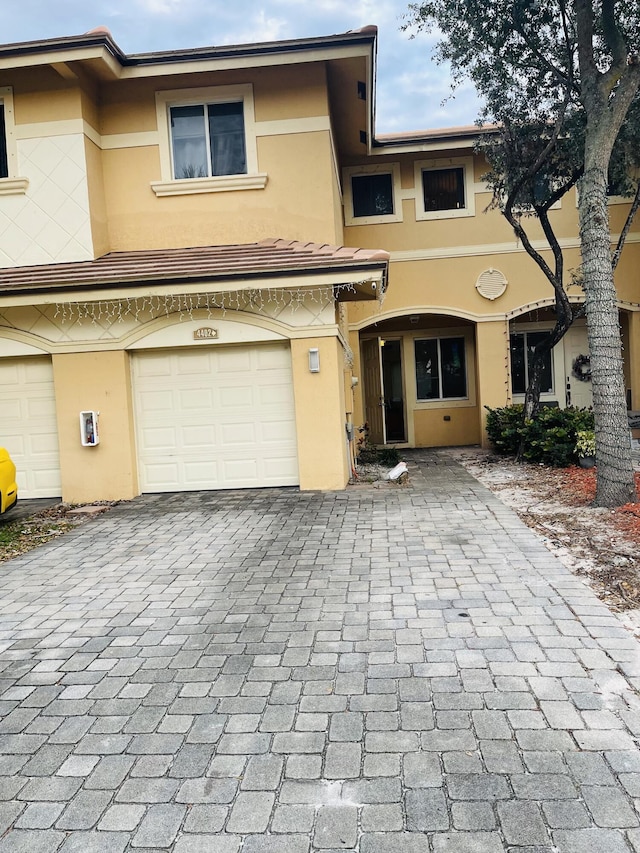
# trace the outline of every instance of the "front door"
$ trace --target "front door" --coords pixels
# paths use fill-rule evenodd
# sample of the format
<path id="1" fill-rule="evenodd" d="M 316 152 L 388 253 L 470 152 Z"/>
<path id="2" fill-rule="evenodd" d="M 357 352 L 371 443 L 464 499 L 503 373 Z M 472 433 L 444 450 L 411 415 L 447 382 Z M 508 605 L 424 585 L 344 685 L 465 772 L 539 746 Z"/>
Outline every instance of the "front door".
<path id="1" fill-rule="evenodd" d="M 589 408 L 593 404 L 591 380 L 581 379 L 576 376 L 577 370 L 573 370 L 580 356 L 589 357 L 589 350 L 586 325 L 578 325 L 569 329 L 564 338 L 566 397 L 566 404 L 580 408 Z"/>
<path id="2" fill-rule="evenodd" d="M 362 340 L 362 356 L 364 387 L 365 420 L 368 425 L 370 443 L 376 444 L 385 444 L 385 427 L 383 415 L 384 398 L 382 388 L 382 367 L 381 363 L 380 342 L 378 338 Z"/>

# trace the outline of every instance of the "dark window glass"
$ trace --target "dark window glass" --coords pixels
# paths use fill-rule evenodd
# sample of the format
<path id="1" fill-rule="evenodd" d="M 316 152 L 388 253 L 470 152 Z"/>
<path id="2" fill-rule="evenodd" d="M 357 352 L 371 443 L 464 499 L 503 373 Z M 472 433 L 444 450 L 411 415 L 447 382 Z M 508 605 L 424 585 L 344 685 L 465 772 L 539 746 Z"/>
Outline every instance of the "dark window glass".
<path id="1" fill-rule="evenodd" d="M 394 214 L 392 174 L 369 174 L 352 176 L 353 217 L 358 217 L 387 215 Z"/>
<path id="2" fill-rule="evenodd" d="M 524 355 L 525 349 L 525 340 L 523 334 L 511 334 L 510 339 L 511 367 L 511 379 L 512 393 L 517 394 L 524 394 L 526 390 L 526 381 L 527 381 Z"/>
<path id="3" fill-rule="evenodd" d="M 524 394 L 528 384 L 535 348 L 540 342 L 548 336 L 548 332 L 525 332 L 510 335 L 511 367 L 511 378 L 512 394 Z M 544 360 L 541 381 L 541 393 L 549 393 L 553 391 L 553 377 L 551 352 L 547 352 Z"/>
<path id="4" fill-rule="evenodd" d="M 213 175 L 246 174 L 246 159 L 243 104 L 240 102 L 208 105 L 209 129 Z"/>
<path id="5" fill-rule="evenodd" d="M 7 150 L 6 131 L 4 105 L 0 104 L 0 178 L 4 178 L 8 177 L 8 161 Z"/>
<path id="6" fill-rule="evenodd" d="M 416 340 L 414 345 L 415 351 L 417 400 L 461 398 L 467 397 L 465 350 L 464 337 L 454 338 Z"/>
<path id="7" fill-rule="evenodd" d="M 246 156 L 243 106 L 242 102 L 172 107 L 170 111 L 174 169 L 174 178 L 179 179 L 238 174 L 246 174 Z"/>
<path id="8" fill-rule="evenodd" d="M 465 343 L 463 338 L 447 338 L 440 341 L 441 370 L 442 374 L 442 398 L 449 398 L 466 397 L 466 390 Z"/>
<path id="9" fill-rule="evenodd" d="M 424 206 L 426 212 L 432 211 L 465 209 L 464 171 L 462 167 L 448 169 L 428 170 L 422 172 L 423 180 Z"/>

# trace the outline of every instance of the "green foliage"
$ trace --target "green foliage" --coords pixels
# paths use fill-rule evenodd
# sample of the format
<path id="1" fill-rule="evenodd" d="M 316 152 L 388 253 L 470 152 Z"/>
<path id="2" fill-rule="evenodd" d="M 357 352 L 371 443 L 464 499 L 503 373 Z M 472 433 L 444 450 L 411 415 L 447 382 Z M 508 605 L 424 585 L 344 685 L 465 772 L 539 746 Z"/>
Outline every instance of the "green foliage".
<path id="1" fill-rule="evenodd" d="M 378 452 L 378 458 L 379 464 L 391 467 L 395 467 L 400 460 L 400 455 L 398 451 L 395 447 L 383 447 Z"/>
<path id="2" fill-rule="evenodd" d="M 495 409 L 488 409 L 487 430 L 491 442 L 496 452 L 507 455 L 517 455 L 521 448 L 522 457 L 528 461 L 539 462 L 559 467 L 565 467 L 575 462 L 577 457 L 576 446 L 579 432 L 593 431 L 594 425 L 593 411 L 571 407 L 564 409 L 546 407 L 541 409 L 531 420 L 523 421 L 523 407 L 519 404 Z"/>
<path id="3" fill-rule="evenodd" d="M 488 412 L 486 427 L 489 439 L 495 451 L 504 455 L 517 455 L 523 430 L 523 405 L 519 404 L 514 405 L 493 409 L 486 407 Z"/>
<path id="4" fill-rule="evenodd" d="M 576 441 L 575 452 L 578 457 L 595 457 L 595 431 L 588 429 L 584 430 L 579 430 L 576 435 Z"/>
<path id="5" fill-rule="evenodd" d="M 385 447 L 379 448 L 367 441 L 360 445 L 359 449 L 358 458 L 359 463 L 364 464 L 378 464 L 383 466 L 394 467 L 400 460 L 400 456 L 398 450 L 394 447 Z"/>

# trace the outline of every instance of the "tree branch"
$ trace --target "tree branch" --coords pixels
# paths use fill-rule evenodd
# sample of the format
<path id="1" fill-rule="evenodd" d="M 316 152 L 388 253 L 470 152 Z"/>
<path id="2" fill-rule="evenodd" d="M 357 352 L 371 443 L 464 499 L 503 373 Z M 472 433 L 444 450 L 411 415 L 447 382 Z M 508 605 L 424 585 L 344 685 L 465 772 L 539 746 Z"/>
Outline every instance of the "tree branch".
<path id="1" fill-rule="evenodd" d="M 640 181 L 639 179 L 633 201 L 627 215 L 624 226 L 619 237 L 615 251 L 612 260 L 612 269 L 615 270 L 619 262 L 624 245 L 633 220 L 637 211 L 640 206 Z"/>

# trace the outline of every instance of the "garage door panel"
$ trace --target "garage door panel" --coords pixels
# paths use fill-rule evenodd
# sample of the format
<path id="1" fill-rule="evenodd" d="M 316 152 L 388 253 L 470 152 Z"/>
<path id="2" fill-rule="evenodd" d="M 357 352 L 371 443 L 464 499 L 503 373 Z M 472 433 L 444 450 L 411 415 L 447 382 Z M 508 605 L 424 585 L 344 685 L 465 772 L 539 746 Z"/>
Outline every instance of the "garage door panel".
<path id="1" fill-rule="evenodd" d="M 7 447 L 16 465 L 20 498 L 55 497 L 61 495 L 61 483 L 53 375 L 51 360 L 47 357 L 0 360 L 0 444 Z"/>
<path id="2" fill-rule="evenodd" d="M 246 372 L 252 370 L 252 353 L 250 349 L 246 348 L 235 348 L 226 350 L 218 350 L 217 371 L 221 374 L 232 372 Z"/>
<path id="3" fill-rule="evenodd" d="M 223 408 L 234 407 L 252 407 L 255 403 L 254 387 L 249 386 L 240 387 L 220 388 L 219 394 L 220 404 Z"/>
<path id="4" fill-rule="evenodd" d="M 146 446 L 155 451 L 166 450 L 173 453 L 176 447 L 177 436 L 175 428 L 171 427 L 152 428 L 146 427 L 144 439 Z"/>
<path id="5" fill-rule="evenodd" d="M 208 483 L 212 480 L 218 479 L 218 465 L 215 459 L 206 461 L 200 460 L 195 460 L 191 462 L 185 462 L 183 466 L 184 472 L 184 479 L 193 484 L 200 484 L 200 488 L 205 489 L 209 488 Z"/>
<path id="6" fill-rule="evenodd" d="M 189 450 L 194 450 L 200 448 L 207 449 L 216 444 L 216 429 L 211 425 L 195 425 L 181 428 L 181 440 L 178 444 L 182 447 Z"/>
<path id="7" fill-rule="evenodd" d="M 4 399 L 2 405 L 2 420 L 3 436 L 6 435 L 5 423 L 8 423 L 14 420 L 18 421 L 23 417 L 21 401 L 18 399 L 14 398 L 12 399 Z"/>
<path id="8" fill-rule="evenodd" d="M 201 347 L 196 354 L 180 350 L 139 352 L 132 356 L 140 479 L 143 492 L 293 485 L 298 483 L 297 449 L 289 346 L 285 343 L 227 348 Z M 162 452 L 172 455 L 163 462 L 157 456 Z M 271 454 L 273 458 L 265 467 L 265 457 Z"/>
<path id="9" fill-rule="evenodd" d="M 222 425 L 220 431 L 220 443 L 222 447 L 227 448 L 239 445 L 255 445 L 256 441 L 256 427 L 254 423 L 239 423 L 226 424 Z"/>
<path id="10" fill-rule="evenodd" d="M 181 411 L 200 412 L 208 414 L 214 404 L 214 394 L 213 389 L 184 389 L 179 392 L 177 406 Z"/>
<path id="11" fill-rule="evenodd" d="M 139 402 L 140 407 L 143 411 L 148 413 L 153 412 L 171 412 L 174 408 L 173 392 L 166 390 L 154 390 L 148 391 L 140 395 Z"/>
<path id="12" fill-rule="evenodd" d="M 222 463 L 223 474 L 224 478 L 238 486 L 244 485 L 249 486 L 254 484 L 258 478 L 258 467 L 256 459 L 224 459 Z"/>

